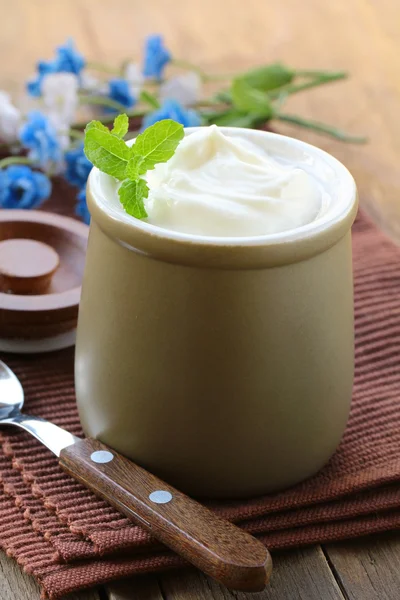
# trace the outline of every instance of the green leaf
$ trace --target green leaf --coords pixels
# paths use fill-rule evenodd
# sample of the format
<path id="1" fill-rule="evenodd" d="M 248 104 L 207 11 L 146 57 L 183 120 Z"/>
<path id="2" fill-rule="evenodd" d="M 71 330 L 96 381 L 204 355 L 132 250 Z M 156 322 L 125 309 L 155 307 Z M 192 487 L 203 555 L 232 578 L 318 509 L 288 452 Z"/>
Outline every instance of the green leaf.
<path id="1" fill-rule="evenodd" d="M 140 100 L 148 105 L 153 108 L 156 109 L 160 108 L 160 103 L 155 95 L 151 93 L 147 90 L 142 90 L 140 94 Z"/>
<path id="2" fill-rule="evenodd" d="M 129 119 L 127 115 L 125 114 L 119 114 L 115 119 L 113 124 L 113 128 L 111 131 L 112 134 L 117 137 L 122 139 L 126 134 L 128 132 L 129 126 Z"/>
<path id="3" fill-rule="evenodd" d="M 214 95 L 213 98 L 216 102 L 221 102 L 229 104 L 232 102 L 232 96 L 230 91 L 228 90 L 221 90 Z"/>
<path id="4" fill-rule="evenodd" d="M 126 171 L 126 175 L 129 179 L 133 180 L 137 180 L 140 176 L 146 172 L 146 168 L 145 161 L 143 157 L 139 155 L 134 155 L 129 161 L 127 165 Z"/>
<path id="5" fill-rule="evenodd" d="M 156 164 L 165 162 L 172 157 L 179 143 L 184 136 L 184 130 L 183 125 L 172 120 L 168 119 L 160 121 L 149 127 L 137 137 L 132 149 L 133 154 L 144 157 L 146 170 L 153 169 Z"/>
<path id="6" fill-rule="evenodd" d="M 266 92 L 283 86 L 291 82 L 295 75 L 295 71 L 279 63 L 275 63 L 273 64 L 264 66 L 253 69 L 244 74 L 239 78 L 244 80 L 253 88 Z"/>
<path id="7" fill-rule="evenodd" d="M 234 109 L 232 109 L 222 113 L 216 115 L 209 119 L 209 123 L 212 123 L 222 127 L 223 126 L 241 127 L 250 128 L 254 127 L 266 120 L 258 114 L 248 113 Z"/>
<path id="8" fill-rule="evenodd" d="M 139 219 L 145 218 L 148 216 L 144 206 L 144 198 L 147 198 L 149 190 L 146 181 L 142 179 L 139 179 L 135 181 L 127 180 L 123 182 L 118 191 L 121 203 L 128 214 Z"/>
<path id="9" fill-rule="evenodd" d="M 87 158 L 98 168 L 102 171 L 116 178 L 121 180 L 126 177 L 126 168 L 130 155 L 131 150 L 124 141 L 111 134 L 107 128 L 102 129 L 96 125 L 90 124 L 85 130 L 84 150 Z"/>
<path id="10" fill-rule="evenodd" d="M 233 103 L 236 109 L 245 112 L 251 112 L 267 119 L 272 117 L 274 113 L 273 107 L 269 99 L 267 94 L 257 89 L 252 87 L 242 78 L 237 78 L 232 83 L 232 88 L 231 88 Z"/>
<path id="11" fill-rule="evenodd" d="M 85 129 L 85 133 L 86 133 L 92 129 L 97 129 L 99 130 L 108 132 L 110 130 L 101 122 L 96 120 L 92 120 L 86 125 Z"/>

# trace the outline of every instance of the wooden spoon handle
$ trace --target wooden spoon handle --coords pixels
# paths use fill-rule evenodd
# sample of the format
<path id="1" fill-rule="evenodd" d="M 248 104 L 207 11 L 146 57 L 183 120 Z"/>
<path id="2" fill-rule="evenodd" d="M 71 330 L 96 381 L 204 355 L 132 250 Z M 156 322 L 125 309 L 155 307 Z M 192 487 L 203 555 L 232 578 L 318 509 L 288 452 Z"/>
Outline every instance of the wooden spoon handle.
<path id="1" fill-rule="evenodd" d="M 61 450 L 60 464 L 65 471 L 112 505 L 118 510 L 144 527 L 156 538 L 204 572 L 230 588 L 245 591 L 262 591 L 269 579 L 272 568 L 271 557 L 266 547 L 259 541 L 229 522 L 220 518 L 205 507 L 172 487 L 118 453 L 96 440 L 88 438 Z"/>

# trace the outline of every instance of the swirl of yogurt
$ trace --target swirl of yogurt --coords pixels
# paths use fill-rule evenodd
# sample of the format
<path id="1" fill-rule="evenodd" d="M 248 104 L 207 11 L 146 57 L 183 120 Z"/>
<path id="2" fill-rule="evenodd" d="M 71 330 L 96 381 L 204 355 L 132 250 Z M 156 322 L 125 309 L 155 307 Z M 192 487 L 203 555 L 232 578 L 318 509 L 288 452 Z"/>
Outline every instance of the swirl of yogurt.
<path id="1" fill-rule="evenodd" d="M 270 156 L 265 149 L 242 136 L 225 135 L 216 125 L 201 128 L 185 137 L 170 160 L 157 166 L 145 176 L 150 190 L 145 203 L 149 223 L 167 229 L 194 235 L 224 237 L 241 237 L 266 235 L 293 229 L 314 221 L 320 213 L 323 205 L 321 191 L 316 181 L 309 173 L 295 165 L 282 163 Z"/>

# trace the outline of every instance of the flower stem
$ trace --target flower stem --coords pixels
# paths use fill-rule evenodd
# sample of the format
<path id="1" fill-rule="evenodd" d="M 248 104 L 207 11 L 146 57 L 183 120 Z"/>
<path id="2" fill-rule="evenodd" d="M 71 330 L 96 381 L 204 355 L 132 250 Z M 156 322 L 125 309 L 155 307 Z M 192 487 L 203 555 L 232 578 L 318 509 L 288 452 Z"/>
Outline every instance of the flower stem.
<path id="1" fill-rule="evenodd" d="M 328 135 L 334 138 L 345 142 L 356 143 L 364 143 L 368 140 L 366 137 L 352 136 L 341 130 L 335 128 L 335 127 L 314 121 L 305 119 L 296 115 L 291 115 L 279 113 L 274 117 L 279 120 L 303 127 L 307 129 Z"/>
<path id="2" fill-rule="evenodd" d="M 287 95 L 296 93 L 315 87 L 328 83 L 343 79 L 347 77 L 347 74 L 343 72 L 336 73 L 329 73 L 321 74 L 313 79 L 299 84 L 289 84 L 287 85 L 272 91 L 268 94 L 272 99 L 277 98 L 283 93 Z"/>
<path id="3" fill-rule="evenodd" d="M 123 111 L 127 113 L 128 118 L 142 117 L 147 114 L 148 110 L 142 109 L 136 109 L 138 110 L 127 111 Z M 115 114 L 110 116 L 100 117 L 99 120 L 105 125 L 113 123 L 115 118 Z M 73 124 L 74 129 L 84 129 L 89 121 L 83 121 L 81 122 L 77 122 Z"/>
<path id="4" fill-rule="evenodd" d="M 121 75 L 121 70 L 117 68 L 113 67 L 94 61 L 89 61 L 86 65 L 87 68 L 114 75 Z"/>
<path id="5" fill-rule="evenodd" d="M 101 96 L 90 95 L 82 93 L 79 93 L 80 102 L 83 104 L 89 104 L 102 106 L 111 108 L 119 112 L 124 112 L 126 109 L 126 107 L 120 103 L 109 98 L 105 96 Z"/>
<path id="6" fill-rule="evenodd" d="M 126 107 L 124 105 L 105 96 L 98 96 L 81 93 L 79 93 L 80 102 L 84 104 L 89 104 L 98 105 L 111 108 L 121 113 L 126 111 Z"/>
<path id="7" fill-rule="evenodd" d="M 11 165 L 21 164 L 22 165 L 33 165 L 34 161 L 31 159 L 25 156 L 11 156 L 0 160 L 0 169 L 6 168 L 7 167 Z"/>
<path id="8" fill-rule="evenodd" d="M 306 77 L 319 78 L 323 78 L 331 76 L 340 76 L 338 75 L 342 76 L 337 78 L 344 78 L 348 76 L 349 75 L 345 72 L 333 72 L 329 71 L 309 70 L 296 70 L 295 73 L 296 76 Z"/>
<path id="9" fill-rule="evenodd" d="M 67 129 L 59 132 L 63 135 L 68 135 L 71 139 L 75 139 L 81 141 L 84 139 L 84 134 L 83 132 L 76 129 Z"/>
<path id="10" fill-rule="evenodd" d="M 211 99 L 203 99 L 197 102 L 197 103 L 192 106 L 196 108 L 196 109 L 213 110 L 222 110 L 226 109 L 226 105 L 216 101 L 210 98 Z"/>
<path id="11" fill-rule="evenodd" d="M 143 89 L 140 94 L 139 100 L 144 103 L 150 106 L 150 108 L 155 109 L 161 108 L 160 107 L 160 102 L 159 102 L 157 97 L 153 94 L 147 90 Z"/>
<path id="12" fill-rule="evenodd" d="M 75 129 L 70 129 L 68 133 L 71 139 L 83 140 L 84 138 L 84 133 Z"/>

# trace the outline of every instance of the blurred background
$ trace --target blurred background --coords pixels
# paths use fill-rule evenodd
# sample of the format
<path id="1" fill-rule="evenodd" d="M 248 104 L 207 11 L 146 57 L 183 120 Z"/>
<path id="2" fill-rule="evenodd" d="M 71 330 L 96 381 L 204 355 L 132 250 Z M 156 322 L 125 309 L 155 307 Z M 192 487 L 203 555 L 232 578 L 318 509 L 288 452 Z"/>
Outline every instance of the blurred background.
<path id="1" fill-rule="evenodd" d="M 336 141 L 281 123 L 274 125 L 280 132 L 299 137 L 327 150 L 343 161 L 356 178 L 362 202 L 386 230 L 400 240 L 400 171 L 398 164 L 400 157 L 400 3 L 396 0 L 337 0 L 330 2 L 313 0 L 143 0 L 0 0 L 2 10 L 0 88 L 15 93 L 24 88 L 25 81 L 33 74 L 37 60 L 51 58 L 56 46 L 64 43 L 68 37 L 73 37 L 81 53 L 89 60 L 115 65 L 128 58 L 140 58 L 143 41 L 148 34 L 161 33 L 173 56 L 195 63 L 208 72 L 236 72 L 278 60 L 296 68 L 346 70 L 350 75 L 349 79 L 295 95 L 289 99 L 286 110 L 315 120 L 330 123 L 351 133 L 369 136 L 367 145 L 353 145 Z"/>

